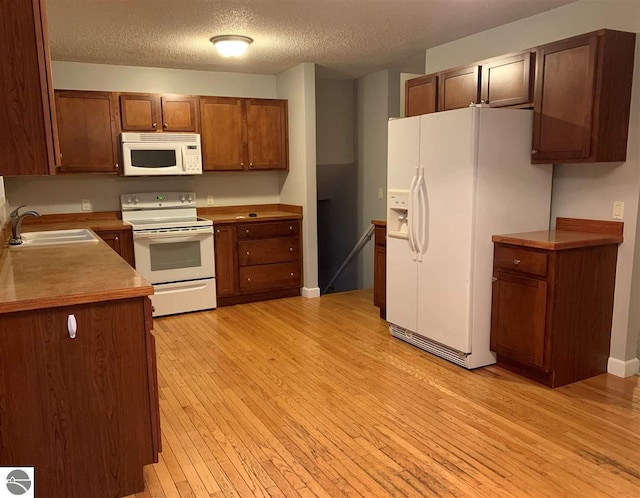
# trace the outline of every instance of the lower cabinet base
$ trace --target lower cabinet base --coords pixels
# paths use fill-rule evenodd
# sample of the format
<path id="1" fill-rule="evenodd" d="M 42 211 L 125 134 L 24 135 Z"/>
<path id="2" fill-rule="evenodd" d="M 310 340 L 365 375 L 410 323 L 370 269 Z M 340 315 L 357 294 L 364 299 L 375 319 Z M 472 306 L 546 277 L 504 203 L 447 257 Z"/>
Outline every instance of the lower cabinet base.
<path id="1" fill-rule="evenodd" d="M 257 293 L 229 296 L 217 296 L 217 306 L 221 307 L 239 304 L 275 299 L 290 297 L 300 296 L 300 288 L 285 289 Z"/>
<path id="2" fill-rule="evenodd" d="M 530 366 L 524 365 L 501 356 L 497 355 L 496 365 L 499 366 L 523 376 L 551 387 L 555 387 L 559 386 L 555 382 L 555 376 L 553 371 L 547 372 Z"/>

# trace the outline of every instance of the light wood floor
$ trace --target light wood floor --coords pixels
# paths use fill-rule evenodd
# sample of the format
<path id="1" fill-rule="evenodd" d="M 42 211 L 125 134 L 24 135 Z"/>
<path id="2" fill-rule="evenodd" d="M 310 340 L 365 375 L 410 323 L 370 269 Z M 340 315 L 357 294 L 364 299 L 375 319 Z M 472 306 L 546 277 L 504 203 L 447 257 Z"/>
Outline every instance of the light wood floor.
<path id="1" fill-rule="evenodd" d="M 355 292 L 312 299 L 296 298 L 237 306 L 156 320 L 163 450 L 159 463 L 145 468 L 146 491 L 136 497 L 231 497 L 240 496 L 330 497 L 530 496 L 621 497 L 640 496 L 640 389 L 638 378 L 622 379 L 607 375 L 553 390 L 493 367 L 468 372 L 389 336 L 385 322 L 379 319 L 370 292 Z"/>

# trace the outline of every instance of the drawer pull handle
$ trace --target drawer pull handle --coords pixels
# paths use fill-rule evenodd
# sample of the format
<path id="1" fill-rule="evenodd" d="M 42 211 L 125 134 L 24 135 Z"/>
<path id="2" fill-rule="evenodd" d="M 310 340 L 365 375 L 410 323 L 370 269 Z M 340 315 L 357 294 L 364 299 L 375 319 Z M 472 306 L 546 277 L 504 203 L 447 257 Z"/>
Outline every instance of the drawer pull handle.
<path id="1" fill-rule="evenodd" d="M 246 255 L 249 255 L 251 253 L 248 251 L 247 250 Z"/>
<path id="2" fill-rule="evenodd" d="M 251 280 L 251 278 L 249 277 L 247 277 L 247 281 L 250 282 Z"/>
<path id="3" fill-rule="evenodd" d="M 521 260 L 519 259 L 514 259 L 513 263 L 516 267 L 517 266 L 521 263 Z"/>
<path id="4" fill-rule="evenodd" d="M 71 315 L 68 315 L 68 319 L 67 323 L 69 336 L 72 340 L 76 338 L 77 330 L 77 322 L 75 317 L 72 313 Z"/>
<path id="5" fill-rule="evenodd" d="M 293 248 L 291 246 L 289 249 L 290 252 L 293 252 Z"/>
<path id="6" fill-rule="evenodd" d="M 498 279 L 497 277 L 492 277 L 492 282 L 495 283 Z"/>
<path id="7" fill-rule="evenodd" d="M 249 229 L 246 229 L 245 232 L 246 233 L 248 234 L 249 233 Z"/>
<path id="8" fill-rule="evenodd" d="M 293 230 L 293 226 L 291 226 L 288 228 L 292 231 Z"/>
<path id="9" fill-rule="evenodd" d="M 294 274 L 292 271 L 290 274 L 293 278 Z"/>

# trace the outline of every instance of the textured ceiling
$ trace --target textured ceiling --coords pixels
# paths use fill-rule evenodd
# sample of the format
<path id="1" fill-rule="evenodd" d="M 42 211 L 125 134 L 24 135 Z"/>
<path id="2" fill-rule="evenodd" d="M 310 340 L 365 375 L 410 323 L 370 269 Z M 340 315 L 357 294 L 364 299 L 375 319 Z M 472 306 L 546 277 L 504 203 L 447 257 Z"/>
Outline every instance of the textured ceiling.
<path id="1" fill-rule="evenodd" d="M 573 0 L 234 0 L 47 0 L 52 60 L 57 60 L 126 65 L 267 74 L 276 74 L 303 62 L 317 63 L 320 77 L 350 78 L 362 76 L 385 68 L 396 67 L 406 71 L 421 72 L 424 64 L 424 49 L 569 3 Z M 214 50 L 208 38 L 221 34 L 241 34 L 255 39 L 243 59 L 222 59 Z"/>

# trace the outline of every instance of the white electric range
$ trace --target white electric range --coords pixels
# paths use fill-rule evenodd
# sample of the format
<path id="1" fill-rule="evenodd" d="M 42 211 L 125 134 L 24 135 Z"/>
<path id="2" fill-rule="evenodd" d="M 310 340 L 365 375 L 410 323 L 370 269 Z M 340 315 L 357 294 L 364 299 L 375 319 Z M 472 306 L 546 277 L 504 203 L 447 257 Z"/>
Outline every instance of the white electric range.
<path id="1" fill-rule="evenodd" d="M 132 225 L 136 270 L 152 284 L 155 290 L 152 299 L 154 317 L 199 310 L 212 309 L 216 307 L 216 297 L 213 228 L 211 221 L 196 217 L 196 197 L 194 192 L 156 192 L 152 193 L 122 194 L 121 199 L 122 219 Z"/>

